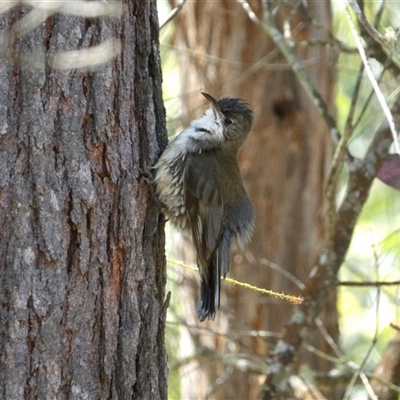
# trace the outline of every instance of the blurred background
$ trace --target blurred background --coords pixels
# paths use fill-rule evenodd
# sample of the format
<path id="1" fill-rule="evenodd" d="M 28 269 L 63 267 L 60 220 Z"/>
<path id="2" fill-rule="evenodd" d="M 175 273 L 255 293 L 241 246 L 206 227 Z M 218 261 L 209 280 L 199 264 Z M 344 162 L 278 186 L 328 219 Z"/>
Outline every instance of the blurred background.
<path id="1" fill-rule="evenodd" d="M 318 311 L 304 314 L 309 321 L 301 334 L 302 344 L 295 348 L 288 375 L 294 398 L 362 399 L 377 398 L 397 399 L 400 380 L 399 308 L 400 202 L 398 187 L 374 178 L 366 204 L 354 202 L 350 209 L 360 208 L 357 222 L 340 214 L 341 206 L 363 189 L 364 181 L 353 184 L 351 173 L 360 162 L 368 167 L 367 157 L 378 134 L 389 126 L 382 108 L 390 108 L 396 121 L 395 106 L 399 96 L 399 64 L 396 53 L 399 49 L 400 9 L 397 2 L 374 1 L 352 2 L 285 1 L 158 1 L 164 97 L 170 139 L 203 113 L 208 104 L 199 92 L 204 91 L 217 98 L 226 96 L 241 97 L 249 102 L 255 114 L 253 130 L 240 152 L 239 158 L 243 180 L 256 212 L 256 227 L 252 242 L 244 249 L 234 253 L 230 277 L 258 287 L 296 295 L 306 293 L 319 304 L 307 303 Z M 199 278 L 197 274 L 174 261 L 195 265 L 195 256 L 189 240 L 169 226 L 167 230 L 168 288 L 172 294 L 166 337 L 169 359 L 169 399 L 245 399 L 266 398 L 266 373 L 278 351 L 279 341 L 303 314 L 289 302 L 226 282 L 222 283 L 221 310 L 214 322 L 199 323 L 195 317 Z M 365 48 L 369 66 L 385 101 L 378 99 L 362 60 L 355 35 Z M 335 257 L 335 232 L 346 231 L 347 243 L 343 255 Z M 323 287 L 310 287 L 316 266 L 324 266 L 327 271 Z M 370 31 L 355 18 L 357 7 L 365 14 L 368 24 L 376 30 Z M 312 294 L 320 291 L 324 293 L 323 300 Z M 389 174 L 396 177 L 397 165 Z"/>

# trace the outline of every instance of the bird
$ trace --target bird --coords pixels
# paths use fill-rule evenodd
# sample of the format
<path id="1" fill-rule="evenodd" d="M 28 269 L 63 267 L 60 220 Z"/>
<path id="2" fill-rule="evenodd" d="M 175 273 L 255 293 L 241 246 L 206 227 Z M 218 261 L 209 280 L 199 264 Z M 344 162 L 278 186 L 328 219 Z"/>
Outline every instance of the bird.
<path id="1" fill-rule="evenodd" d="M 217 100 L 209 94 L 200 92 L 210 102 L 210 106 L 200 118 L 195 120 L 170 142 L 154 166 L 154 179 L 156 196 L 164 206 L 164 213 L 171 222 L 185 234 L 191 236 L 197 253 L 197 264 L 201 282 L 197 310 L 199 321 L 214 320 L 220 305 L 221 278 L 225 278 L 230 269 L 231 250 L 250 241 L 255 226 L 255 215 L 253 207 L 243 185 L 237 160 L 237 153 L 252 129 L 253 113 L 248 103 L 240 98 L 225 97 Z"/>

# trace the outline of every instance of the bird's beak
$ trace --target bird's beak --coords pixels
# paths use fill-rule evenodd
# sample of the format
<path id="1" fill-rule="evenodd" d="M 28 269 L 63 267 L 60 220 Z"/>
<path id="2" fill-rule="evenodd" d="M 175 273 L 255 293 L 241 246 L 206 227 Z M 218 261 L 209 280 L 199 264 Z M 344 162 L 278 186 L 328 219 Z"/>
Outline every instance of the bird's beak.
<path id="1" fill-rule="evenodd" d="M 204 92 L 201 92 L 201 93 L 211 104 L 214 114 L 216 120 L 219 119 L 221 119 L 223 115 L 219 106 L 218 102 L 210 95 Z"/>

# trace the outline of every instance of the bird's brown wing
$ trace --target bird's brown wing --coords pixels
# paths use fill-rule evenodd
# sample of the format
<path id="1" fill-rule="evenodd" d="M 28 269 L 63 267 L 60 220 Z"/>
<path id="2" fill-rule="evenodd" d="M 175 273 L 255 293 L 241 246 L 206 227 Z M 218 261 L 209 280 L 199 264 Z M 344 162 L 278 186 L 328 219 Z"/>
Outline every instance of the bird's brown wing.
<path id="1" fill-rule="evenodd" d="M 218 173 L 216 162 L 212 157 L 207 157 L 202 154 L 198 154 L 188 158 L 185 168 L 183 181 L 184 185 L 185 199 L 185 204 L 189 219 L 194 243 L 197 251 L 199 272 L 202 279 L 209 288 L 216 284 L 215 279 L 220 280 L 215 275 L 217 271 L 212 271 L 212 261 L 219 244 L 222 232 L 224 213 L 224 204 L 220 195 L 216 182 L 216 173 Z"/>

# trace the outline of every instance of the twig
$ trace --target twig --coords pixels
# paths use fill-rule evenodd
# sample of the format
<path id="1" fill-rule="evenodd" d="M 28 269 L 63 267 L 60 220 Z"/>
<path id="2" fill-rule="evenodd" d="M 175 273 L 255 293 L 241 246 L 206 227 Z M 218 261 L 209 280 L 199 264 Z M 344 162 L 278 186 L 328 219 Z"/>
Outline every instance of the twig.
<path id="1" fill-rule="evenodd" d="M 363 359 L 361 364 L 354 374 L 350 383 L 348 386 L 344 396 L 344 400 L 348 400 L 350 397 L 356 380 L 360 377 L 369 396 L 373 400 L 379 400 L 374 392 L 366 374 L 362 371 L 367 362 L 377 342 L 379 331 L 379 319 L 380 293 L 381 295 L 379 288 L 377 291 L 376 308 L 376 312 L 375 316 L 376 320 L 374 336 L 368 349 L 367 353 Z M 377 275 L 379 273 L 378 268 L 378 261 L 376 251 L 374 251 L 374 255 L 376 271 Z M 379 278 L 379 276 L 376 277 Z"/>
<path id="2" fill-rule="evenodd" d="M 400 285 L 400 281 L 369 281 L 365 282 L 349 281 L 340 281 L 336 283 L 337 286 L 341 286 L 360 287 L 374 287 L 391 286 L 395 286 Z"/>
<path id="3" fill-rule="evenodd" d="M 271 38 L 291 66 L 294 73 L 306 91 L 311 97 L 314 103 L 320 112 L 329 128 L 331 136 L 334 142 L 339 141 L 340 133 L 336 125 L 335 119 L 329 110 L 327 105 L 319 92 L 313 84 L 305 70 L 302 66 L 300 61 L 296 55 L 287 43 L 284 36 L 277 27 L 271 11 L 267 9 L 270 7 L 268 0 L 265 7 L 263 20 L 261 21 L 252 10 L 247 0 L 237 0 L 252 21 L 260 25 Z"/>
<path id="4" fill-rule="evenodd" d="M 378 11 L 376 14 L 374 21 L 374 27 L 376 30 L 381 21 L 384 10 L 386 5 L 386 1 L 384 0 L 382 0 Z"/>
<path id="5" fill-rule="evenodd" d="M 357 101 L 359 97 L 361 86 L 363 79 L 364 66 L 365 65 L 361 64 L 359 70 L 359 72 L 357 78 L 355 87 L 352 94 L 351 103 L 348 115 L 346 121 L 344 131 L 352 131 L 354 127 L 353 121 L 355 113 Z"/>
<path id="6" fill-rule="evenodd" d="M 333 238 L 335 227 L 336 205 L 336 194 L 337 184 L 347 158 L 351 157 L 348 150 L 348 142 L 353 132 L 354 126 L 352 122 L 353 120 L 360 89 L 363 77 L 364 66 L 361 64 L 356 83 L 353 93 L 349 112 L 346 121 L 343 134 L 335 150 L 329 175 L 327 180 L 325 192 L 327 201 L 327 210 L 326 214 L 327 230 L 327 240 L 326 240 L 328 252 L 328 257 L 330 257 L 333 244 Z"/>
<path id="7" fill-rule="evenodd" d="M 273 270 L 281 274 L 282 275 L 301 289 L 305 289 L 305 284 L 292 274 L 291 274 L 289 270 L 283 268 L 277 264 L 263 258 L 260 259 L 260 264 L 266 265 L 267 266 Z"/>
<path id="8" fill-rule="evenodd" d="M 327 257 L 330 258 L 334 245 L 334 239 L 336 220 L 336 193 L 337 183 L 344 166 L 347 150 L 347 145 L 352 133 L 352 129 L 345 129 L 344 133 L 340 138 L 339 142 L 335 150 L 329 176 L 327 182 L 325 192 L 327 203 L 326 221 L 327 225 Z"/>
<path id="9" fill-rule="evenodd" d="M 359 115 L 358 115 L 357 119 L 353 124 L 354 129 L 361 121 L 361 120 L 365 113 L 368 108 L 368 104 L 369 105 L 374 94 L 374 89 L 372 88 L 370 93 L 364 103 Z M 382 78 L 383 74 L 385 70 L 383 70 L 378 82 L 379 83 Z"/>
<path id="10" fill-rule="evenodd" d="M 349 24 L 356 42 L 359 52 L 360 56 L 362 60 L 368 77 L 373 87 L 379 102 L 385 115 L 392 133 L 393 138 L 395 145 L 396 152 L 400 155 L 400 145 L 396 128 L 393 117 L 384 97 L 374 76 L 372 70 L 370 66 L 362 44 L 351 17 L 348 4 L 346 4 L 346 12 L 349 22 Z M 349 4 L 353 2 L 351 0 L 347 0 Z M 370 28 L 373 29 L 373 27 Z"/>
<path id="11" fill-rule="evenodd" d="M 232 366 L 228 366 L 225 370 L 223 374 L 216 379 L 212 384 L 206 394 L 205 399 L 208 400 L 218 389 L 219 388 L 231 377 L 234 371 L 234 369 Z"/>
<path id="12" fill-rule="evenodd" d="M 347 45 L 336 40 L 332 42 L 313 38 L 305 40 L 302 40 L 292 39 L 292 42 L 295 47 L 309 47 L 313 46 L 328 47 L 337 48 L 340 52 L 345 53 L 353 54 L 357 52 L 357 50 L 358 49 L 347 46 Z"/>
<path id="13" fill-rule="evenodd" d="M 297 305 L 302 303 L 304 299 L 298 296 L 288 295 L 282 293 L 278 293 L 271 290 L 266 289 L 251 285 L 247 283 L 238 281 L 231 278 L 225 278 L 226 282 L 252 290 L 261 293 L 266 294 L 282 299 L 286 300 L 293 304 Z M 171 259 L 167 259 L 167 262 L 176 265 L 180 266 L 193 271 L 197 272 L 197 268 L 192 267 L 182 262 L 176 261 Z"/>
<path id="14" fill-rule="evenodd" d="M 159 30 L 163 29 L 170 21 L 174 19 L 181 10 L 186 2 L 186 0 L 181 0 L 181 1 L 168 15 L 165 21 L 159 26 Z"/>
<path id="15" fill-rule="evenodd" d="M 325 340 L 329 345 L 331 348 L 335 353 L 337 357 L 342 358 L 345 356 L 335 341 L 332 337 L 327 330 L 320 317 L 315 317 L 315 322 L 318 328 Z"/>
<path id="16" fill-rule="evenodd" d="M 345 0 L 350 5 L 358 20 L 375 44 L 378 45 L 384 54 L 390 61 L 393 67 L 396 68 L 397 72 L 400 71 L 400 53 L 395 46 L 391 45 L 389 41 L 381 34 L 369 23 L 364 14 L 355 0 Z"/>

